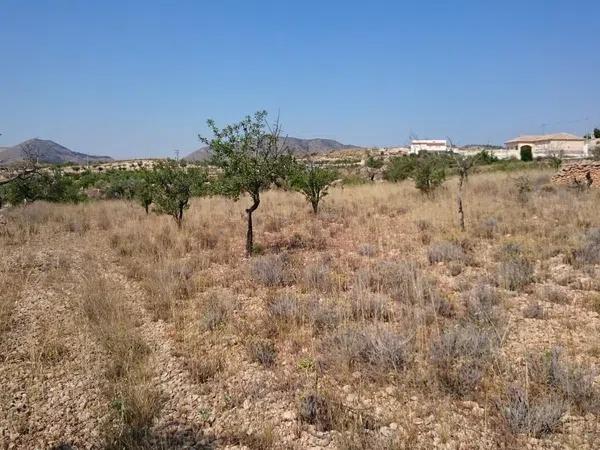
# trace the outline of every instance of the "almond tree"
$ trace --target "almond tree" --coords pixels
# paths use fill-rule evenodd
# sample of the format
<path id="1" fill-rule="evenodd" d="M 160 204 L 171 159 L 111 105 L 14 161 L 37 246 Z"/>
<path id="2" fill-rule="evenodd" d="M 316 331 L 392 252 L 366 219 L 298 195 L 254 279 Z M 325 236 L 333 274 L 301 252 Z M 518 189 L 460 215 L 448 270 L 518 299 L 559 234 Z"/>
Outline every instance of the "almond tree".
<path id="1" fill-rule="evenodd" d="M 296 190 L 302 193 L 311 205 L 315 216 L 318 212 L 318 206 L 321 199 L 328 194 L 328 189 L 332 183 L 338 178 L 337 173 L 331 170 L 319 167 L 312 162 L 306 164 L 299 164 L 294 174 L 291 179 L 291 186 Z"/>
<path id="2" fill-rule="evenodd" d="M 207 174 L 200 169 L 193 167 L 186 167 L 185 164 L 172 160 L 157 162 L 154 166 L 151 174 L 152 190 L 152 199 L 156 207 L 155 209 L 157 213 L 171 215 L 180 229 L 183 223 L 184 211 L 189 208 L 189 201 L 192 196 L 206 195 L 208 193 L 207 178 Z"/>
<path id="3" fill-rule="evenodd" d="M 269 188 L 272 184 L 277 183 L 288 176 L 294 160 L 285 142 L 280 136 L 281 128 L 278 120 L 271 126 L 267 121 L 267 111 L 260 111 L 251 116 L 246 116 L 241 122 L 219 129 L 213 120 L 208 120 L 207 124 L 213 135 L 211 139 L 200 136 L 200 140 L 209 146 L 212 164 L 221 169 L 220 192 L 236 200 L 243 194 L 249 194 L 252 204 L 246 209 L 247 219 L 246 248 L 247 257 L 253 253 L 253 228 L 252 215 L 260 205 L 260 193 Z"/>
<path id="4" fill-rule="evenodd" d="M 474 156 L 465 156 L 454 154 L 454 157 L 459 178 L 458 186 L 457 201 L 459 220 L 459 224 L 462 231 L 465 231 L 464 209 L 463 204 L 463 191 L 469 175 L 472 169 L 479 161 L 479 154 Z"/>
<path id="5" fill-rule="evenodd" d="M 23 160 L 16 164 L 11 175 L 0 181 L 0 186 L 6 185 L 15 181 L 21 180 L 25 180 L 37 174 L 40 168 L 39 161 L 40 151 L 32 142 L 25 142 L 20 145 L 21 152 L 23 155 Z"/>

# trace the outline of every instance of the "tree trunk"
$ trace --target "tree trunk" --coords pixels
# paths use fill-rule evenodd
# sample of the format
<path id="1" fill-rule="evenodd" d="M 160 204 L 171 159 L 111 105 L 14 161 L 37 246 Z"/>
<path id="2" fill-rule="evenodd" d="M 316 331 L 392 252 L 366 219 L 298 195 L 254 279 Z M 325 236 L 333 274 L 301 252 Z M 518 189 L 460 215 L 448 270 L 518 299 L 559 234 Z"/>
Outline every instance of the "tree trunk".
<path id="1" fill-rule="evenodd" d="M 314 215 L 317 215 L 318 213 L 318 205 L 319 201 L 317 200 L 312 200 L 311 203 Z"/>
<path id="2" fill-rule="evenodd" d="M 463 181 L 463 177 L 461 176 L 459 181 L 458 194 L 458 205 L 459 223 L 461 231 L 464 231 L 465 229 L 464 212 L 462 199 Z"/>
<path id="3" fill-rule="evenodd" d="M 185 205 L 180 204 L 178 208 L 178 212 L 176 214 L 176 222 L 179 229 L 183 228 L 182 227 L 183 219 L 184 207 Z"/>
<path id="4" fill-rule="evenodd" d="M 149 204 L 147 203 L 144 204 L 145 211 L 148 216 L 149 213 Z"/>
<path id="5" fill-rule="evenodd" d="M 253 231 L 252 214 L 258 207 L 260 203 L 260 199 L 258 195 L 253 196 L 253 203 L 250 208 L 246 209 L 247 217 L 247 225 L 246 248 L 246 256 L 250 257 L 253 252 Z"/>

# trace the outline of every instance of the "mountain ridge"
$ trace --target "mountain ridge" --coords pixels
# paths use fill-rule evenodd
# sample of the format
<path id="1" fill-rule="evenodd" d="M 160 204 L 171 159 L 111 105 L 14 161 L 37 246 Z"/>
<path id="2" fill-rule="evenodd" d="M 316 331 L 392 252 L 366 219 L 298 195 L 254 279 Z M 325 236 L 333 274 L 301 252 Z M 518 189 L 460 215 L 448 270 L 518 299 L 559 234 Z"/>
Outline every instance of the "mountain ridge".
<path id="1" fill-rule="evenodd" d="M 29 149 L 36 153 L 39 163 L 54 164 L 72 163 L 79 164 L 85 164 L 89 162 L 104 162 L 113 161 L 113 158 L 106 156 L 97 156 L 73 151 L 62 145 L 50 140 L 46 140 L 37 138 L 33 138 L 11 147 L 0 147 L 0 165 L 6 165 L 15 163 L 24 159 L 24 149 Z"/>
<path id="2" fill-rule="evenodd" d="M 359 149 L 363 147 L 349 144 L 344 144 L 332 139 L 320 138 L 311 138 L 307 139 L 291 137 L 280 138 L 294 155 L 301 155 L 320 154 L 335 150 L 346 149 Z M 187 155 L 183 159 L 190 161 L 202 161 L 209 158 L 209 147 L 205 146 Z"/>

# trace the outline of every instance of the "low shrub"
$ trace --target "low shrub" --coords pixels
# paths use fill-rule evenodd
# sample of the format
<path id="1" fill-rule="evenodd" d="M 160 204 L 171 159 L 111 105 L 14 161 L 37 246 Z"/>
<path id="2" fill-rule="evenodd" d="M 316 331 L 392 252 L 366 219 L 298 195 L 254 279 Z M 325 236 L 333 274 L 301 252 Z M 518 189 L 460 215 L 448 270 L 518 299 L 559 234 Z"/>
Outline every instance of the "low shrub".
<path id="1" fill-rule="evenodd" d="M 400 371 L 407 367 L 412 357 L 412 348 L 409 339 L 387 329 L 377 327 L 357 328 L 348 327 L 339 330 L 323 343 L 323 347 L 329 361 L 343 366 L 350 369 L 359 366 L 370 369 L 379 374 L 396 371 Z"/>
<path id="2" fill-rule="evenodd" d="M 289 283 L 291 280 L 289 269 L 289 262 L 284 253 L 280 255 L 267 255 L 253 258 L 251 262 L 251 276 L 257 281 L 267 286 L 271 287 L 284 285 Z"/>
<path id="3" fill-rule="evenodd" d="M 441 262 L 466 262 L 466 255 L 463 248 L 451 242 L 443 241 L 444 242 L 439 242 L 430 246 L 428 250 L 428 259 L 430 264 Z"/>
<path id="4" fill-rule="evenodd" d="M 283 294 L 278 296 L 270 302 L 267 309 L 270 317 L 280 325 L 300 325 L 304 320 L 307 312 L 296 296 L 288 293 Z"/>
<path id="5" fill-rule="evenodd" d="M 362 244 L 358 247 L 357 251 L 359 255 L 368 257 L 372 257 L 376 255 L 377 251 L 376 247 L 374 245 L 370 244 Z"/>
<path id="6" fill-rule="evenodd" d="M 353 319 L 358 320 L 389 320 L 391 317 L 391 311 L 388 305 L 390 299 L 383 294 L 373 293 L 362 289 L 352 290 L 350 297 L 351 314 Z"/>
<path id="7" fill-rule="evenodd" d="M 598 373 L 591 368 L 578 364 L 574 364 L 564 359 L 560 348 L 555 348 L 538 357 L 529 357 L 530 374 L 532 381 L 561 395 L 563 399 L 582 413 L 600 413 L 600 389 L 594 385 L 594 380 Z"/>
<path id="8" fill-rule="evenodd" d="M 497 279 L 499 286 L 507 290 L 518 291 L 533 281 L 534 271 L 533 265 L 525 258 L 521 256 L 516 256 L 501 262 L 498 268 Z"/>
<path id="9" fill-rule="evenodd" d="M 316 393 L 312 393 L 303 396 L 299 401 L 297 407 L 297 413 L 298 417 L 302 422 L 314 425 L 320 431 L 327 431 L 333 429 L 333 413 L 334 409 L 329 399 Z"/>
<path id="10" fill-rule="evenodd" d="M 227 304 L 222 300 L 218 298 L 214 298 L 208 301 L 203 309 L 199 322 L 200 329 L 204 331 L 213 331 L 223 325 L 227 320 L 230 314 L 230 305 Z"/>
<path id="11" fill-rule="evenodd" d="M 253 339 L 248 343 L 247 348 L 248 355 L 251 361 L 259 363 L 264 366 L 267 367 L 273 366 L 275 362 L 277 353 L 273 342 L 267 339 Z"/>
<path id="12" fill-rule="evenodd" d="M 567 409 L 565 402 L 555 395 L 547 395 L 532 399 L 521 386 L 513 385 L 508 390 L 508 399 L 503 408 L 503 414 L 511 431 L 516 434 L 525 434 L 534 436 L 540 438 L 555 431 L 560 427 L 561 419 Z"/>
<path id="13" fill-rule="evenodd" d="M 544 285 L 537 291 L 537 296 L 540 300 L 558 304 L 564 304 L 568 303 L 569 299 L 567 294 L 564 289 L 556 286 Z"/>
<path id="14" fill-rule="evenodd" d="M 310 289 L 319 290 L 317 291 L 325 292 L 331 289 L 332 284 L 329 267 L 322 262 L 315 262 L 317 263 L 310 264 L 305 267 L 303 275 L 303 280 L 306 286 Z"/>
<path id="15" fill-rule="evenodd" d="M 576 266 L 580 266 L 596 264 L 600 264 L 600 228 L 594 228 L 589 230 L 585 235 L 581 246 L 573 252 L 573 256 L 572 260 Z"/>
<path id="16" fill-rule="evenodd" d="M 435 289 L 432 283 L 412 261 L 390 262 L 385 261 L 380 263 L 373 268 L 360 271 L 357 276 L 358 278 L 357 282 L 362 286 L 368 286 L 374 291 L 388 294 L 393 300 L 408 304 L 421 304 L 428 303 Z"/>
<path id="17" fill-rule="evenodd" d="M 439 338 L 434 341 L 431 350 L 431 360 L 438 380 L 443 388 L 450 393 L 460 397 L 468 396 L 477 390 L 486 372 L 488 366 L 496 350 L 498 343 L 497 337 L 489 331 L 481 329 L 472 325 L 467 324 L 456 326 L 443 332 Z"/>
<path id="18" fill-rule="evenodd" d="M 531 319 L 547 319 L 547 314 L 544 308 L 540 303 L 536 302 L 530 302 L 523 310 L 523 317 Z"/>

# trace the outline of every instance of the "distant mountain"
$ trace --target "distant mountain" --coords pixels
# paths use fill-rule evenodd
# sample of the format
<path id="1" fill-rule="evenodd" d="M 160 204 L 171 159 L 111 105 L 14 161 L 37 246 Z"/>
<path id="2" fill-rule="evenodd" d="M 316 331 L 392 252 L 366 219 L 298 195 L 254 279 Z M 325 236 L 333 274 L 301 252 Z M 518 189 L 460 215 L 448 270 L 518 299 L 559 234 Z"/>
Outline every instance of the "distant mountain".
<path id="1" fill-rule="evenodd" d="M 362 147 L 351 145 L 343 144 L 337 141 L 329 139 L 316 138 L 312 139 L 305 139 L 290 137 L 280 139 L 285 141 L 285 145 L 290 149 L 293 154 L 300 155 L 320 154 L 330 152 L 328 151 L 343 149 L 358 149 Z M 206 160 L 209 156 L 209 147 L 203 147 L 187 155 L 184 159 L 191 161 L 201 161 Z"/>
<path id="2" fill-rule="evenodd" d="M 45 140 L 37 139 L 31 139 L 11 147 L 0 148 L 0 165 L 8 165 L 20 161 L 24 159 L 23 149 L 28 149 L 34 152 L 37 156 L 40 163 L 55 164 L 69 163 L 82 164 L 97 162 L 111 161 L 113 159 L 108 156 L 96 156 L 75 152 L 57 143 L 50 140 Z"/>

